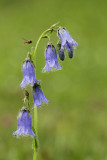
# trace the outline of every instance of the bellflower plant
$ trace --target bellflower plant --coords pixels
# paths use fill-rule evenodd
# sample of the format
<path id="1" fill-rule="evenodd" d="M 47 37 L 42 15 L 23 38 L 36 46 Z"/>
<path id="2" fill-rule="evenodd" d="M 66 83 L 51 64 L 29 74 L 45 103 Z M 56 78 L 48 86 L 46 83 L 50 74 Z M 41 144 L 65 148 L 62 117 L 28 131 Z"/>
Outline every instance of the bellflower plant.
<path id="1" fill-rule="evenodd" d="M 24 91 L 24 97 L 23 102 L 25 107 L 22 108 L 18 116 L 18 126 L 17 131 L 13 132 L 13 134 L 17 136 L 24 135 L 22 136 L 30 135 L 33 139 L 33 148 L 34 152 L 33 156 L 33 160 L 37 160 L 38 146 L 38 141 L 37 122 L 37 108 L 39 108 L 42 104 L 43 103 L 49 103 L 43 92 L 39 83 L 40 81 L 37 80 L 35 76 L 36 75 L 35 72 L 34 61 L 36 60 L 35 55 L 36 53 L 37 55 L 37 49 L 39 44 L 42 39 L 47 38 L 49 41 L 45 51 L 45 66 L 42 70 L 48 71 L 48 72 L 54 68 L 55 68 L 58 70 L 62 69 L 61 68 L 61 66 L 58 61 L 57 57 L 57 53 L 55 47 L 51 42 L 50 39 L 52 34 L 54 33 L 58 33 L 59 37 L 59 43 L 57 44 L 59 57 L 62 62 L 65 58 L 65 54 L 64 53 L 66 48 L 70 59 L 71 58 L 73 57 L 73 52 L 74 46 L 78 46 L 78 43 L 74 40 L 72 38 L 66 29 L 58 26 L 58 23 L 56 23 L 42 33 L 39 38 L 34 49 L 29 52 L 28 51 L 27 57 L 22 65 L 23 79 L 20 85 Z M 34 103 L 32 107 L 31 108 L 29 97 L 29 92 L 30 94 L 29 88 L 26 87 L 29 85 L 32 87 L 33 93 L 33 99 Z M 30 111 L 34 111 L 33 122 L 34 120 L 33 127 L 32 124 L 32 120 L 31 116 Z M 29 41 L 24 44 L 31 44 L 32 42 L 33 41 Z"/>

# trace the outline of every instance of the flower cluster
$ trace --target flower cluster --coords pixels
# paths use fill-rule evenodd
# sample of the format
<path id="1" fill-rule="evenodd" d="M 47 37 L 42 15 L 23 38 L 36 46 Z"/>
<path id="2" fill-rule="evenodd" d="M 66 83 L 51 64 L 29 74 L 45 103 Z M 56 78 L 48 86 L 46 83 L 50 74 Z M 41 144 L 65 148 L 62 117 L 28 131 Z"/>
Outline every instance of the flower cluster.
<path id="1" fill-rule="evenodd" d="M 65 49 L 66 51 L 67 49 L 69 58 L 72 58 L 74 53 L 74 46 L 78 46 L 78 43 L 74 40 L 72 38 L 68 32 L 65 28 L 59 27 L 57 30 L 57 34 L 59 38 L 59 40 L 57 44 L 57 48 L 59 48 L 56 50 L 54 45 L 53 45 L 50 41 L 46 47 L 45 54 L 45 67 L 41 70 L 50 72 L 53 68 L 60 70 L 61 69 L 61 65 L 59 63 L 57 57 L 57 53 L 59 56 L 60 60 L 62 60 L 62 62 L 65 58 Z M 49 102 L 43 92 L 40 85 L 40 81 L 36 79 L 35 72 L 35 66 L 33 61 L 32 60 L 32 56 L 33 55 L 29 54 L 28 55 L 24 62 L 23 61 L 22 69 L 23 75 L 23 79 L 20 85 L 25 91 L 24 106 L 26 106 L 26 101 L 28 101 L 28 106 L 29 108 L 29 93 L 25 90 L 27 90 L 27 86 L 29 85 L 32 87 L 33 97 L 34 105 L 33 103 L 32 109 L 37 106 L 38 107 L 39 107 L 43 104 L 41 103 L 49 103 Z M 34 137 L 36 136 L 34 131 L 32 129 L 32 121 L 30 112 L 28 108 L 26 107 L 24 107 L 23 109 L 22 107 L 20 114 L 19 112 L 18 121 L 18 127 L 17 131 L 13 132 L 14 135 L 30 135 Z M 46 29 L 46 34 L 49 30 L 52 33 L 54 30 L 55 25 L 52 25 L 47 31 Z M 44 37 L 48 37 L 47 35 L 45 36 L 44 34 Z"/>
<path id="2" fill-rule="evenodd" d="M 59 52 L 59 57 L 62 61 L 63 60 L 65 59 L 64 50 L 67 49 L 69 57 L 70 58 L 74 57 L 73 56 L 73 54 L 74 46 L 78 46 L 78 43 L 74 40 L 72 38 L 68 32 L 65 28 L 61 28 L 61 26 L 58 30 L 58 33 L 61 43 L 58 43 L 59 49 L 60 47 Z"/>
<path id="3" fill-rule="evenodd" d="M 35 68 L 33 63 L 31 59 L 29 58 L 31 57 L 27 57 L 24 62 L 22 68 L 23 75 L 23 79 L 20 85 L 21 85 L 22 88 L 26 88 L 28 86 L 26 85 L 31 85 L 33 89 L 33 96 L 34 102 L 33 109 L 35 106 L 39 107 L 43 104 L 41 103 L 49 103 L 49 102 L 45 96 L 41 88 L 40 84 L 37 83 L 41 82 L 37 80 L 35 74 Z M 14 131 L 14 135 L 30 135 L 34 137 L 35 135 L 36 134 L 32 131 L 31 127 L 32 129 L 31 122 L 31 118 L 30 111 L 26 108 L 24 107 L 19 114 L 18 119 L 18 129 L 15 133 Z M 28 93 L 27 91 L 26 94 L 28 94 L 28 95 L 24 95 L 27 97 L 24 99 L 28 98 L 29 94 Z"/>

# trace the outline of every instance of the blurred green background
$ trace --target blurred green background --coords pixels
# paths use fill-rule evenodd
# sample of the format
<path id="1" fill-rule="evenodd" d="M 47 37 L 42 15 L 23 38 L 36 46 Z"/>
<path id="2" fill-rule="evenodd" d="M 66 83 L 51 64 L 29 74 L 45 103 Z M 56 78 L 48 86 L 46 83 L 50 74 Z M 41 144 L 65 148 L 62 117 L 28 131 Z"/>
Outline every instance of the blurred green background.
<path id="1" fill-rule="evenodd" d="M 42 74 L 41 69 L 45 66 L 44 54 L 44 50 L 48 40 L 43 40 L 39 46 L 38 51 L 36 67 L 37 75 L 37 79 L 42 80 L 42 87 L 46 97 L 51 101 L 47 107 L 45 105 L 38 109 L 38 130 L 40 147 L 39 154 L 39 160 L 107 160 L 107 109 L 106 105 L 107 101 L 107 28 L 107 0 L 65 0 L 67 1 L 59 0 L 5 0 L 0 0 L 0 160 L 21 160 L 25 159 L 27 160 L 32 159 L 33 150 L 32 149 L 32 137 L 25 138 L 15 138 L 11 133 L 17 129 L 17 116 L 20 109 L 23 105 L 23 92 L 19 85 L 22 80 L 22 74 L 21 69 L 22 63 L 31 47 L 31 45 L 25 45 L 22 38 L 30 39 L 33 40 L 33 46 L 34 46 L 40 34 L 46 29 L 56 22 L 60 21 L 60 25 L 66 27 L 72 36 L 79 44 L 79 45 L 75 51 L 75 57 L 71 60 L 66 56 L 65 62 L 59 62 L 62 66 L 62 71 L 53 72 Z M 56 44 L 57 39 L 54 34 L 52 37 L 52 42 Z"/>

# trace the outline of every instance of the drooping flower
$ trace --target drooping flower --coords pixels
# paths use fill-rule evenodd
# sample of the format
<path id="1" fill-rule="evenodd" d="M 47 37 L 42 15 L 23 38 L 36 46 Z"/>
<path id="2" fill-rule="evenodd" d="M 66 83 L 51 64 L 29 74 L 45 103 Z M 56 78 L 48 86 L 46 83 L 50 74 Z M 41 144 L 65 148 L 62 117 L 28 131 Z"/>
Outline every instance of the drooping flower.
<path id="1" fill-rule="evenodd" d="M 70 58 L 74 57 L 73 56 L 73 48 L 74 46 L 78 46 L 78 43 L 74 40 L 72 38 L 68 32 L 65 28 L 61 28 L 61 26 L 58 30 L 58 34 L 61 42 L 61 45 L 60 52 L 63 53 L 65 48 L 68 50 L 69 59 Z M 59 57 L 61 60 L 60 56 Z"/>
<path id="2" fill-rule="evenodd" d="M 24 62 L 22 67 L 23 75 L 23 79 L 21 85 L 22 88 L 29 84 L 33 86 L 35 84 L 33 83 L 40 82 L 36 79 L 35 75 L 35 71 L 33 63 L 28 57 Z"/>
<path id="3" fill-rule="evenodd" d="M 41 89 L 40 85 L 36 83 L 35 84 L 33 87 L 33 94 L 34 106 L 37 105 L 35 106 L 40 107 L 44 101 L 44 103 L 49 103 L 49 102 L 45 96 L 42 90 Z"/>
<path id="4" fill-rule="evenodd" d="M 57 43 L 58 53 L 60 60 L 64 61 L 63 60 L 65 59 L 65 55 L 63 50 L 61 50 L 61 43 Z"/>
<path id="5" fill-rule="evenodd" d="M 43 70 L 50 71 L 53 67 L 57 69 L 61 69 L 61 67 L 59 63 L 58 62 L 56 51 L 54 46 L 50 43 L 49 43 L 46 48 L 45 55 L 45 63 L 46 63 L 44 68 L 43 69 Z"/>
<path id="6" fill-rule="evenodd" d="M 34 137 L 35 135 L 35 134 L 32 129 L 31 126 L 32 128 L 31 124 L 32 126 L 31 122 L 32 123 L 30 112 L 27 108 L 24 108 L 24 110 L 23 108 L 19 114 L 18 119 L 18 127 L 17 131 L 13 132 L 13 134 L 18 136 L 19 134 L 19 136 L 22 135 L 30 135 Z"/>

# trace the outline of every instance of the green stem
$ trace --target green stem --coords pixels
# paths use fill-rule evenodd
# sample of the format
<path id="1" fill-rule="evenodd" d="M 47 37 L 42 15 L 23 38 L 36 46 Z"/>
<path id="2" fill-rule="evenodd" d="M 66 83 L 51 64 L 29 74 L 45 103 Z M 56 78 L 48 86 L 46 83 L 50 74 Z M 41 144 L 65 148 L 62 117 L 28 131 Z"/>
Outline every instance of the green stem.
<path id="1" fill-rule="evenodd" d="M 34 128 L 36 132 L 36 137 L 38 133 L 37 130 L 37 106 L 35 104 L 34 109 Z"/>
<path id="2" fill-rule="evenodd" d="M 37 48 L 39 44 L 39 43 L 45 34 L 46 34 L 54 29 L 59 23 L 60 22 L 57 23 L 53 25 L 42 33 L 39 38 L 36 44 L 35 49 L 33 55 L 34 56 L 35 56 L 37 49 Z"/>
<path id="3" fill-rule="evenodd" d="M 36 44 L 34 52 L 34 56 L 35 56 L 37 49 L 39 43 L 43 36 L 51 30 L 49 29 L 48 29 L 44 31 L 40 36 Z"/>
<path id="4" fill-rule="evenodd" d="M 36 140 L 37 138 L 38 135 L 36 134 L 38 134 L 37 129 L 37 106 L 34 106 L 34 128 L 36 136 Z M 33 149 L 34 148 L 33 160 L 37 160 L 37 147 L 35 139 L 35 136 L 34 138 L 34 143 L 33 141 L 34 145 Z"/>
<path id="5" fill-rule="evenodd" d="M 33 156 L 33 160 L 37 160 L 37 153 L 35 148 Z"/>

